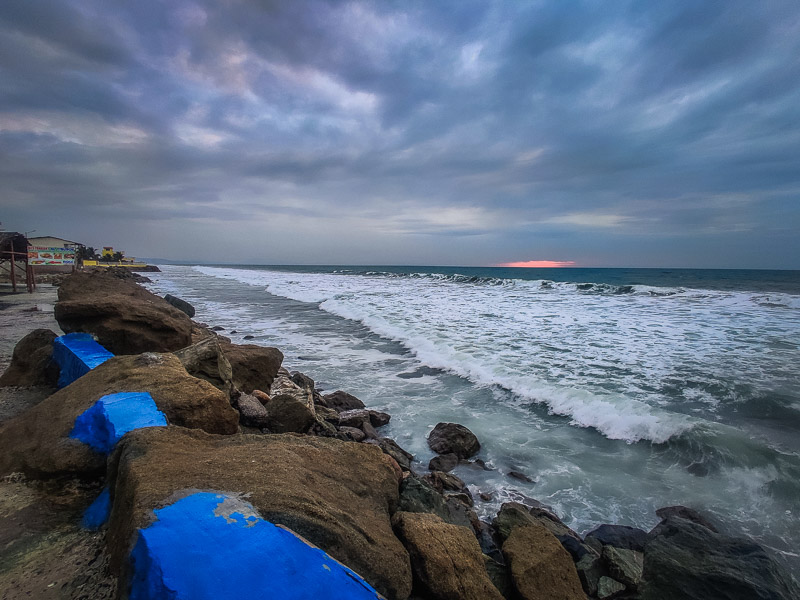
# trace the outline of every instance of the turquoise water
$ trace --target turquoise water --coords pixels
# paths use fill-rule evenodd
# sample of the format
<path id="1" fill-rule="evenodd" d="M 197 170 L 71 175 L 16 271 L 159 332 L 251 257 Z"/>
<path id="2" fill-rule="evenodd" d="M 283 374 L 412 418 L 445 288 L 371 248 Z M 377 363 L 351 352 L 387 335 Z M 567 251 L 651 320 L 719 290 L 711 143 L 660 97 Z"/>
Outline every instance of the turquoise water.
<path id="1" fill-rule="evenodd" d="M 573 528 L 583 533 L 605 522 L 653 527 L 656 507 L 674 504 L 690 505 L 718 519 L 730 532 L 751 534 L 788 565 L 799 569 L 797 515 L 800 510 L 800 318 L 800 273 L 793 271 L 730 271 L 635 269 L 519 269 L 479 268 L 166 266 L 154 276 L 154 289 L 183 297 L 197 307 L 197 319 L 238 331 L 231 338 L 282 348 L 287 368 L 305 371 L 325 390 L 344 389 L 394 416 L 386 432 L 417 456 L 420 471 L 432 456 L 424 438 L 438 421 L 457 421 L 471 428 L 482 441 L 481 457 L 494 469 L 486 472 L 460 467 L 456 472 L 474 491 L 492 491 L 493 499 L 475 506 L 488 519 L 503 501 L 532 497 L 552 506 Z M 507 477 L 510 470 L 522 471 L 534 480 L 530 484 Z"/>

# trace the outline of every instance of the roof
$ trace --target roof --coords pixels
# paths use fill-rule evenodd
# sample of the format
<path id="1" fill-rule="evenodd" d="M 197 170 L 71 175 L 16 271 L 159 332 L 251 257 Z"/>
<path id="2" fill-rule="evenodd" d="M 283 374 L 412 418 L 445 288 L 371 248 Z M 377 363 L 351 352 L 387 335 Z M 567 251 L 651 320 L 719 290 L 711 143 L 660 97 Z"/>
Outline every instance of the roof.
<path id="1" fill-rule="evenodd" d="M 81 243 L 69 240 L 55 236 L 35 236 L 33 237 L 29 237 L 28 240 L 30 242 L 40 239 L 45 239 L 45 238 L 57 240 L 69 244 L 83 245 Z M 34 245 L 36 244 L 31 244 Z"/>
<path id="2" fill-rule="evenodd" d="M 5 254 L 12 249 L 16 253 L 23 254 L 27 261 L 27 248 L 28 244 L 27 240 L 23 234 L 18 232 L 0 232 L 0 253 Z M 2 258 L 10 258 L 10 256 L 2 256 Z"/>

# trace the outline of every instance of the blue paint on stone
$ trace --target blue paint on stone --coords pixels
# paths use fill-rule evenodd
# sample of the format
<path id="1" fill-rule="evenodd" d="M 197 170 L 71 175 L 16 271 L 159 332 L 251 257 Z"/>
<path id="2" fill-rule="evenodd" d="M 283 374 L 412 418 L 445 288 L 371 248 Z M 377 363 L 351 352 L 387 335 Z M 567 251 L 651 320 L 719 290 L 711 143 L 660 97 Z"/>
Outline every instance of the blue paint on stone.
<path id="1" fill-rule="evenodd" d="M 146 392 L 124 392 L 103 396 L 77 418 L 70 436 L 90 446 L 99 453 L 109 454 L 125 433 L 139 428 L 167 426 L 166 416 L 158 409 L 151 395 Z"/>
<path id="2" fill-rule="evenodd" d="M 94 368 L 106 361 L 114 355 L 94 340 L 90 334 L 82 333 L 71 333 L 55 338 L 53 346 L 53 359 L 58 365 L 60 369 L 60 374 L 57 387 L 65 387 Z"/>
<path id="3" fill-rule="evenodd" d="M 263 520 L 249 504 L 235 497 L 209 492 L 198 492 L 156 511 L 157 521 L 145 529 L 139 530 L 138 538 L 130 557 L 132 572 L 130 600 L 202 600 L 276 598 L 283 600 L 372 600 L 381 598 L 373 588 L 357 574 L 333 559 L 323 551 L 308 544 L 291 532 Z"/>
<path id="4" fill-rule="evenodd" d="M 109 488 L 105 487 L 100 494 L 89 507 L 85 510 L 81 523 L 84 528 L 92 530 L 97 530 L 107 521 L 110 513 L 111 505 Z"/>

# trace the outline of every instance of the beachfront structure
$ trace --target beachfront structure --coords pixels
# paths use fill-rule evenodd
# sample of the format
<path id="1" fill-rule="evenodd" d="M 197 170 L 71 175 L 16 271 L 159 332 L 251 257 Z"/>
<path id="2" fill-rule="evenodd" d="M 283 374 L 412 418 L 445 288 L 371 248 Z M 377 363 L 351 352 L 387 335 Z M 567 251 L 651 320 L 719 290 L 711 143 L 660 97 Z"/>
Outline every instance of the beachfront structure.
<path id="1" fill-rule="evenodd" d="M 41 236 L 37 237 L 28 237 L 28 245 L 36 247 L 61 248 L 67 248 L 76 249 L 84 244 L 82 243 L 51 236 Z"/>
<path id="2" fill-rule="evenodd" d="M 9 277 L 13 291 L 17 292 L 17 280 L 22 278 L 23 274 L 28 291 L 32 292 L 35 287 L 33 276 L 28 260 L 28 241 L 22 233 L 16 232 L 0 232 L 0 274 Z"/>

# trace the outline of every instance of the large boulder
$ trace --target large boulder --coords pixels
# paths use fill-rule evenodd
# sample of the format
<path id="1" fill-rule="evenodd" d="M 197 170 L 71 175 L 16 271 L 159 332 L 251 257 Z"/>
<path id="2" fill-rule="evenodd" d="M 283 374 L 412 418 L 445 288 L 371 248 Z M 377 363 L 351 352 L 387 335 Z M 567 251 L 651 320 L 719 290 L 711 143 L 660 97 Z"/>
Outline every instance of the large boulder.
<path id="1" fill-rule="evenodd" d="M 339 390 L 329 394 L 322 396 L 322 403 L 327 407 L 340 412 L 356 409 L 364 409 L 365 407 L 364 403 L 356 397 L 350 394 L 340 390 Z"/>
<path id="2" fill-rule="evenodd" d="M 105 468 L 105 456 L 93 450 L 87 445 L 70 436 L 77 418 L 104 395 L 121 392 L 149 392 L 170 423 L 190 428 L 198 428 L 213 433 L 232 434 L 237 432 L 239 415 L 231 406 L 226 395 L 208 383 L 189 375 L 173 354 L 144 354 L 137 356 L 125 356 L 112 358 L 19 416 L 0 425 L 0 475 L 21 471 L 32 477 L 45 477 L 61 475 L 85 475 L 100 472 Z"/>
<path id="3" fill-rule="evenodd" d="M 280 394 L 271 398 L 264 408 L 266 413 L 265 426 L 273 433 L 305 433 L 316 421 L 312 405 L 302 401 L 293 395 L 285 394 Z"/>
<path id="4" fill-rule="evenodd" d="M 231 366 L 232 374 L 232 383 L 239 390 L 248 394 L 256 390 L 269 391 L 277 374 L 283 360 L 283 355 L 278 349 L 250 344 L 238 345 L 223 341 L 220 344 L 220 349 Z"/>
<path id="5" fill-rule="evenodd" d="M 45 386 L 55 387 L 59 373 L 58 366 L 52 361 L 53 343 L 57 335 L 49 329 L 35 329 L 20 340 L 14 348 L 10 365 L 0 378 L 0 386 L 18 386 L 22 387 Z"/>
<path id="6" fill-rule="evenodd" d="M 702 598 L 706 600 L 787 600 L 800 598 L 800 589 L 772 559 L 762 547 L 748 539 L 732 537 L 717 533 L 702 524 L 677 516 L 668 516 L 649 533 L 644 555 L 644 566 L 640 591 L 642 600 L 675 600 L 687 598 Z"/>
<path id="7" fill-rule="evenodd" d="M 603 546 L 607 545 L 618 548 L 643 552 L 647 539 L 647 532 L 638 528 L 628 526 L 604 524 L 589 532 L 586 536 L 586 542 L 590 544 L 593 539 Z"/>
<path id="8" fill-rule="evenodd" d="M 94 334 L 100 344 L 115 354 L 136 354 L 144 352 L 167 352 L 191 345 L 192 322 L 186 314 L 131 281 L 120 279 L 101 273 L 85 273 L 79 272 L 70 276 L 59 288 L 59 301 L 55 306 L 54 315 L 64 333 L 82 332 Z"/>
<path id="9" fill-rule="evenodd" d="M 455 454 L 461 459 L 467 459 L 478 453 L 480 449 L 480 444 L 476 436 L 467 428 L 461 425 L 453 423 L 438 423 L 430 433 L 427 440 L 430 449 L 439 454 Z"/>
<path id="10" fill-rule="evenodd" d="M 521 600 L 584 600 L 585 598 L 577 572 L 571 557 L 556 538 L 546 528 L 536 525 L 516 527 L 503 545 L 502 550 L 510 569 L 513 584 Z"/>
<path id="11" fill-rule="evenodd" d="M 166 294 L 164 298 L 169 304 L 180 310 L 186 314 L 192 319 L 195 315 L 195 308 L 188 302 L 180 298 L 174 296 L 170 294 Z"/>
<path id="12" fill-rule="evenodd" d="M 147 526 L 153 521 L 153 510 L 198 490 L 212 490 L 230 495 L 243 495 L 265 520 L 286 527 L 320 548 L 359 574 L 389 599 L 405 599 L 410 595 L 412 579 L 408 553 L 392 531 L 391 516 L 396 511 L 398 499 L 398 476 L 390 460 L 376 447 L 332 439 L 288 434 L 268 435 L 211 436 L 199 431 L 169 427 L 144 429 L 129 433 L 122 439 L 110 461 L 109 480 L 113 505 L 109 522 L 108 537 L 112 568 L 122 576 L 138 530 Z"/>
<path id="13" fill-rule="evenodd" d="M 481 550 L 477 540 L 469 529 L 446 523 L 437 516 L 430 514 L 399 512 L 393 518 L 394 530 L 409 552 L 416 590 L 419 595 L 437 600 L 502 600 L 502 596 L 487 575 Z"/>

